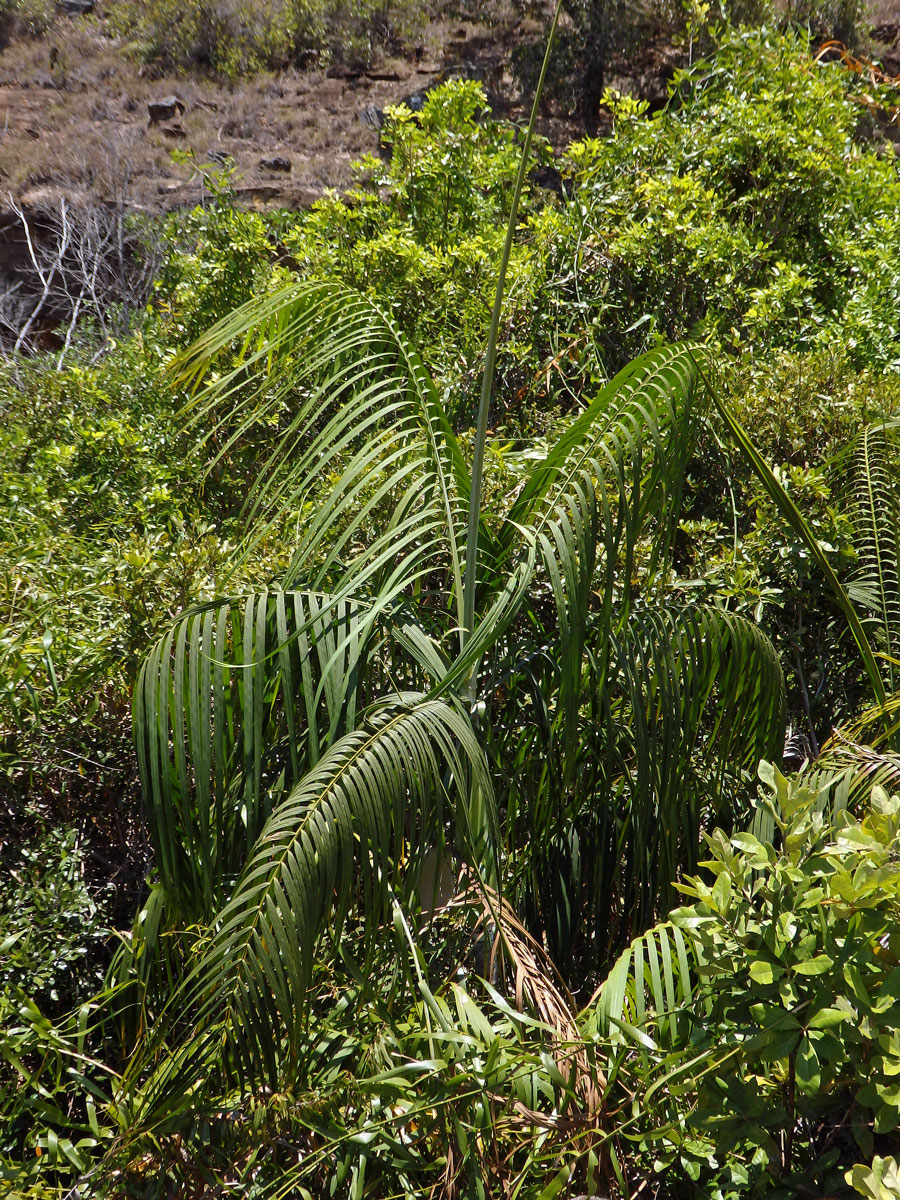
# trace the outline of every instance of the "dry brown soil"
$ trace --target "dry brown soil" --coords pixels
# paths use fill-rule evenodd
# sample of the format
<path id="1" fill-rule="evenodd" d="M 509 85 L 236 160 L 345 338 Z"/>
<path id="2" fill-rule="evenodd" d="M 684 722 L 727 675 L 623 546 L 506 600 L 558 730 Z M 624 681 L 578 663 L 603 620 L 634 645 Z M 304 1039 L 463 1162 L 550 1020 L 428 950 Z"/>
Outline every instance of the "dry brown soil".
<path id="1" fill-rule="evenodd" d="M 378 146 L 374 111 L 423 90 L 440 78 L 463 74 L 482 79 L 498 108 L 515 113 L 518 106 L 509 60 L 511 40 L 540 33 L 513 16 L 491 29 L 474 22 L 443 22 L 432 25 L 406 58 L 383 57 L 372 70 L 293 71 L 230 83 L 193 76 L 150 78 L 124 54 L 122 44 L 107 35 L 103 20 L 61 17 L 45 39 L 13 41 L 0 55 L 0 207 L 10 194 L 29 207 L 38 206 L 59 192 L 119 200 L 126 194 L 130 206 L 153 210 L 195 203 L 203 182 L 193 165 L 231 157 L 238 193 L 247 204 L 306 206 L 327 187 L 344 188 L 352 178 L 351 163 Z M 172 95 L 183 103 L 185 112 L 168 121 L 150 123 L 147 103 Z M 265 165 L 265 159 L 282 159 L 289 171 Z"/>

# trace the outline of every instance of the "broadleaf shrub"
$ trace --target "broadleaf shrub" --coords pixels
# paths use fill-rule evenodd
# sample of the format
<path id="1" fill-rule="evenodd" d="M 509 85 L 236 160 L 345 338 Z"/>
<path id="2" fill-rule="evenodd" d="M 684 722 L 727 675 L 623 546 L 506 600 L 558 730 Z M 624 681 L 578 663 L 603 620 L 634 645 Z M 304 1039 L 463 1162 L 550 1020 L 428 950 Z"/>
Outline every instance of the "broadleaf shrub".
<path id="1" fill-rule="evenodd" d="M 769 837 L 715 831 L 707 837 L 710 854 L 703 873 L 680 886 L 693 903 L 672 912 L 669 920 L 697 947 L 697 981 L 681 1040 L 669 1054 L 642 1055 L 638 1069 L 655 1098 L 646 1106 L 651 1125 L 635 1138 L 673 1193 L 706 1196 L 797 1195 L 800 1190 L 837 1188 L 856 1158 L 900 1145 L 900 1030 L 896 1021 L 900 996 L 900 854 L 900 798 L 875 787 L 868 809 L 858 818 L 845 810 L 831 814 L 828 796 L 765 766 L 766 794 L 760 803 L 774 833 Z M 669 1079 L 673 1084 L 664 1091 L 657 1083 Z"/>

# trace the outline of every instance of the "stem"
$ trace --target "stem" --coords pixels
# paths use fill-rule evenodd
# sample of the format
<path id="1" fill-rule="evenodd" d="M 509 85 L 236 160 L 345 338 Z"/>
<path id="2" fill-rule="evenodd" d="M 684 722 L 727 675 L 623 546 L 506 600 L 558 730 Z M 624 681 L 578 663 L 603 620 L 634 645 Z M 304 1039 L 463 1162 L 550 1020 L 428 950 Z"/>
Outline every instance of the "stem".
<path id="1" fill-rule="evenodd" d="M 789 1057 L 788 1064 L 788 1077 L 786 1085 L 786 1099 L 787 1121 L 785 1135 L 783 1161 L 783 1174 L 787 1175 L 791 1173 L 792 1166 L 794 1131 L 795 1107 L 796 1049 Z"/>
<path id="2" fill-rule="evenodd" d="M 499 271 L 481 388 L 473 461 L 467 532 L 461 643 L 463 647 L 474 630 L 479 526 L 481 516 L 484 457 L 491 395 L 495 370 L 507 270 L 515 234 L 519 204 L 530 157 L 530 151 L 541 98 L 561 10 L 562 0 L 557 0 L 518 169 Z M 477 669 L 473 667 L 472 680 L 476 677 Z"/>
<path id="3" fill-rule="evenodd" d="M 799 646 L 799 638 L 802 627 L 802 607 L 799 601 L 797 605 L 797 634 L 798 640 L 794 645 L 795 668 L 800 686 L 802 699 L 810 733 L 810 747 L 813 761 L 819 757 L 820 749 L 816 735 L 811 708 L 811 701 L 802 665 Z"/>

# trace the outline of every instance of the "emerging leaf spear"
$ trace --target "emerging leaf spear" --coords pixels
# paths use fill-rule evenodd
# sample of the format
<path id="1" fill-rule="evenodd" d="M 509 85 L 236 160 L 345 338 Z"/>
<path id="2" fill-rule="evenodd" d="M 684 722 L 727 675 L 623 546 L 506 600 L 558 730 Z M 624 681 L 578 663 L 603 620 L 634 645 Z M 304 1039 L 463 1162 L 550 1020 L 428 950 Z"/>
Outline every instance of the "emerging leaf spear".
<path id="1" fill-rule="evenodd" d="M 517 224 L 518 209 L 528 167 L 531 147 L 541 99 L 561 11 L 562 0 L 557 0 L 534 98 L 513 193 L 510 212 L 499 270 L 483 374 L 477 421 L 468 516 L 461 643 L 462 649 L 474 631 L 477 577 L 479 525 L 481 510 L 484 460 L 490 404 L 494 378 L 507 270 Z M 469 680 L 470 698 L 474 700 L 477 666 L 476 662 Z"/>

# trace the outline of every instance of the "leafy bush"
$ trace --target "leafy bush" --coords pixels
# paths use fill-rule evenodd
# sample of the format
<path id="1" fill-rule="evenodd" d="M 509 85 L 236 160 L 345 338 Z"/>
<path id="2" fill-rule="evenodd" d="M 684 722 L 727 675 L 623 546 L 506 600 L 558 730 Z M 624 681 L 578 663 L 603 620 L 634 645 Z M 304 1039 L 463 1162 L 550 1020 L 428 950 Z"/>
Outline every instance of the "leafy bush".
<path id="1" fill-rule="evenodd" d="M 278 69 L 312 54 L 325 62 L 331 57 L 347 57 L 368 63 L 378 45 L 386 44 L 413 28 L 414 11 L 408 0 L 214 0 L 213 4 L 203 0 L 151 0 L 150 4 L 123 0 L 112 13 L 116 28 L 138 40 L 143 57 L 171 67 L 200 66 L 231 78 L 263 69 Z"/>
<path id="2" fill-rule="evenodd" d="M 106 937 L 101 910 L 85 885 L 83 848 L 74 831 L 51 826 L 18 846 L 5 845 L 0 853 L 0 994 L 7 996 L 27 981 L 30 994 L 40 1003 L 51 1002 L 56 1008 L 71 1006 L 99 985 L 104 963 L 97 956 L 98 943 Z"/>
<path id="3" fill-rule="evenodd" d="M 592 305 L 591 318 L 603 331 L 613 366 L 654 335 L 679 336 L 701 321 L 723 348 L 758 354 L 774 347 L 807 348 L 842 341 L 856 365 L 873 363 L 896 370 L 900 361 L 895 322 L 900 263 L 895 241 L 887 232 L 900 196 L 898 165 L 855 139 L 859 116 L 856 78 L 839 65 L 812 62 L 799 35 L 747 31 L 729 36 L 714 58 L 678 75 L 669 109 L 649 117 L 632 103 L 610 97 L 616 127 L 611 139 L 582 141 L 569 149 L 575 190 L 568 228 L 583 250 L 578 299 Z"/>
<path id="4" fill-rule="evenodd" d="M 715 832 L 707 838 L 711 856 L 703 865 L 709 874 L 689 880 L 681 888 L 695 903 L 671 913 L 672 926 L 693 946 L 696 959 L 693 988 L 686 1007 L 653 1017 L 678 1033 L 668 1054 L 660 1041 L 644 1040 L 639 1057 L 648 1093 L 656 1097 L 645 1113 L 659 1124 L 636 1137 L 673 1194 L 717 1197 L 795 1194 L 837 1187 L 859 1154 L 869 1160 L 876 1145 L 883 1151 L 900 1144 L 900 1096 L 896 1084 L 900 1061 L 896 1014 L 900 990 L 900 945 L 896 934 L 900 903 L 900 798 L 875 788 L 869 809 L 858 820 L 845 810 L 830 816 L 826 798 L 801 780 L 791 783 L 770 767 L 763 772 L 769 791 L 758 811 L 755 834 Z M 643 970 L 635 960 L 635 1000 L 643 989 Z"/>
<path id="5" fill-rule="evenodd" d="M 291 223 L 281 237 L 303 276 L 340 278 L 379 299 L 418 341 L 428 361 L 448 390 L 471 386 L 483 349 L 505 219 L 521 147 L 514 128 L 490 118 L 483 86 L 472 81 L 452 81 L 430 90 L 419 113 L 402 106 L 389 110 L 382 136 L 386 162 L 368 156 L 360 165 L 360 184 L 346 199 L 333 195 L 319 202 L 305 218 Z M 543 277 L 543 250 L 553 230 L 541 228 L 537 218 L 546 201 L 537 188 L 527 189 L 523 206 L 530 237 L 514 249 L 511 267 L 511 306 L 502 351 L 501 376 L 512 376 L 524 359 L 517 387 L 536 370 L 545 342 L 537 292 Z M 547 161 L 549 148 L 538 143 L 536 161 Z M 462 397 L 457 395 L 450 401 L 454 410 Z M 514 389 L 499 388 L 501 397 Z"/>
<path id="6" fill-rule="evenodd" d="M 153 334 L 162 355 L 169 356 L 195 339 L 220 314 L 238 305 L 250 295 L 269 286 L 274 267 L 275 245 L 263 216 L 243 210 L 235 204 L 231 174 L 228 170 L 210 169 L 201 163 L 198 167 L 210 200 L 186 213 L 172 215 L 164 221 L 162 232 L 168 251 L 155 280 L 151 303 L 158 322 Z"/>

